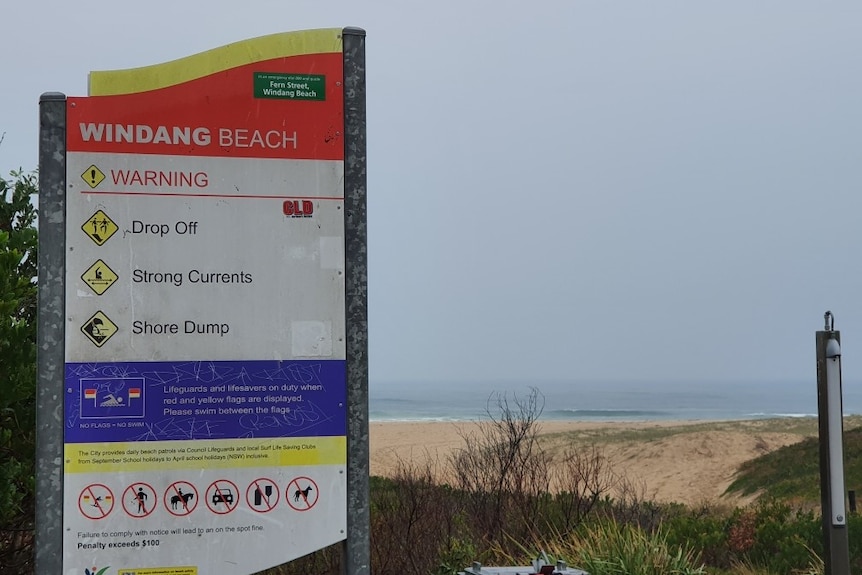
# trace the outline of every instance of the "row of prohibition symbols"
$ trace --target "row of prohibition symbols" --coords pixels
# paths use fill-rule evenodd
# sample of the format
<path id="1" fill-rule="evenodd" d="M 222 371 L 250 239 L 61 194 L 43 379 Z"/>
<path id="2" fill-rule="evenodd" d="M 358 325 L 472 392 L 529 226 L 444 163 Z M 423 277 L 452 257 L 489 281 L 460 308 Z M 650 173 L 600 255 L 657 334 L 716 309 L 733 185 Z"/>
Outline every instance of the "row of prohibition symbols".
<path id="1" fill-rule="evenodd" d="M 106 485 L 95 483 L 84 488 L 79 495 L 78 506 L 81 513 L 88 519 L 97 520 L 106 518 L 114 509 L 114 493 Z M 122 509 L 128 516 L 135 518 L 143 518 L 151 515 L 158 506 L 158 498 L 155 489 L 145 482 L 137 482 L 127 486 L 122 495 Z M 197 488 L 189 482 L 177 481 L 168 486 L 161 500 L 165 509 L 172 515 L 182 517 L 190 514 L 198 507 L 199 495 Z M 204 501 L 210 511 L 219 515 L 225 515 L 235 510 L 240 504 L 237 485 L 230 480 L 220 479 L 211 483 L 205 491 Z M 269 513 L 279 504 L 280 490 L 275 482 L 266 478 L 259 478 L 252 481 L 245 490 L 245 499 L 249 508 L 258 513 Z M 285 500 L 291 509 L 301 512 L 307 511 L 314 507 L 319 497 L 317 484 L 309 477 L 297 477 L 289 482 L 285 490 Z"/>

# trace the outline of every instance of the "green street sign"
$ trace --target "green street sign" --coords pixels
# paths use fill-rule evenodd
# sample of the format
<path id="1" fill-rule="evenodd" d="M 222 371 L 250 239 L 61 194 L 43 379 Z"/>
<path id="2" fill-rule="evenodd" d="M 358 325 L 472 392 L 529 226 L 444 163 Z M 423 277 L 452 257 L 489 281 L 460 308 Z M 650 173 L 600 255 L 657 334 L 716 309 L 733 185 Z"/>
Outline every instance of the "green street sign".
<path id="1" fill-rule="evenodd" d="M 325 101 L 325 75 L 292 74 L 257 72 L 254 76 L 254 98 L 296 100 L 308 100 Z"/>

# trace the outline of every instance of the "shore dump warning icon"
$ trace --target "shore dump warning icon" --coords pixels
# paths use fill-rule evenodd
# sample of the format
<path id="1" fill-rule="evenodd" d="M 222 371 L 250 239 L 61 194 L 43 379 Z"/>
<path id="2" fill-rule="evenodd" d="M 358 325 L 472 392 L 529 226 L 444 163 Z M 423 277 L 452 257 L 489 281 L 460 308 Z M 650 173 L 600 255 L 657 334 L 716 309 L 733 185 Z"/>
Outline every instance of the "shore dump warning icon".
<path id="1" fill-rule="evenodd" d="M 90 165 L 81 175 L 81 177 L 88 185 L 91 189 L 95 189 L 106 177 L 104 173 L 95 165 Z"/>
<path id="2" fill-rule="evenodd" d="M 98 347 L 100 347 L 118 331 L 118 327 L 101 311 L 97 311 L 80 329 L 88 338 L 88 339 Z"/>
<path id="3" fill-rule="evenodd" d="M 102 246 L 120 228 L 102 210 L 98 210 L 81 226 L 84 233 L 94 241 L 98 246 Z"/>
<path id="4" fill-rule="evenodd" d="M 103 261 L 99 259 L 82 274 L 81 278 L 97 295 L 101 295 L 118 280 L 117 274 Z"/>

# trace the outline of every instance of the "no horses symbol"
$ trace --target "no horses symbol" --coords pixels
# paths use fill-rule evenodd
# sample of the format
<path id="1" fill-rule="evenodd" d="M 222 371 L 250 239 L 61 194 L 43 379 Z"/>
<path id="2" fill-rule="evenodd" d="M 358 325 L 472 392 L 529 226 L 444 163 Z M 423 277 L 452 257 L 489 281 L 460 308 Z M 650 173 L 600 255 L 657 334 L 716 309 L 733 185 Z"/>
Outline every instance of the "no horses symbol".
<path id="1" fill-rule="evenodd" d="M 166 490 L 163 498 L 165 507 L 172 515 L 179 516 L 186 516 L 193 512 L 198 503 L 198 493 L 195 487 L 191 483 L 183 481 L 178 481 L 171 484 Z"/>

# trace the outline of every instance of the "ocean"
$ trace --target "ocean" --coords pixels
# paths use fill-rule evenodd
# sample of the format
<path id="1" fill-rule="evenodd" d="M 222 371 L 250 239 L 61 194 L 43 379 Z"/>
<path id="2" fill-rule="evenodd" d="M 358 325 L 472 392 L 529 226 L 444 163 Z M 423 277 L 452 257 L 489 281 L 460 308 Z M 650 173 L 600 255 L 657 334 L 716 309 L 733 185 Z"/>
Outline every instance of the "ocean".
<path id="1" fill-rule="evenodd" d="M 372 380 L 370 387 L 370 421 L 471 421 L 487 419 L 489 410 L 497 415 L 496 398 L 505 396 L 513 406 L 514 397 L 527 398 L 532 385 L 540 392 L 541 420 L 607 421 L 689 420 L 745 420 L 784 417 L 817 417 L 817 382 L 775 382 L 771 383 L 655 382 L 541 382 L 533 384 L 504 382 L 377 382 Z M 844 382 L 842 395 L 844 415 L 862 414 L 862 385 Z"/>

